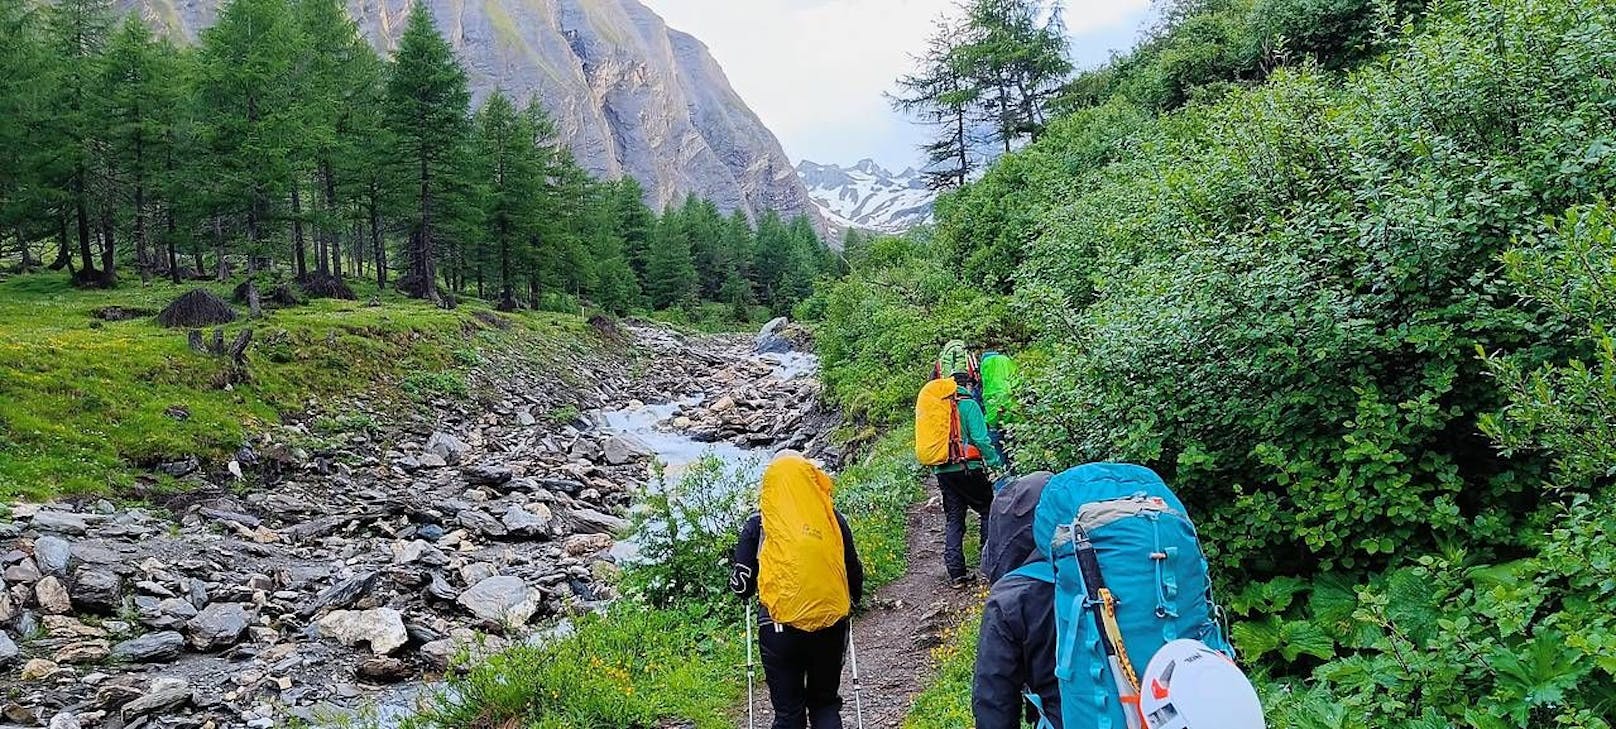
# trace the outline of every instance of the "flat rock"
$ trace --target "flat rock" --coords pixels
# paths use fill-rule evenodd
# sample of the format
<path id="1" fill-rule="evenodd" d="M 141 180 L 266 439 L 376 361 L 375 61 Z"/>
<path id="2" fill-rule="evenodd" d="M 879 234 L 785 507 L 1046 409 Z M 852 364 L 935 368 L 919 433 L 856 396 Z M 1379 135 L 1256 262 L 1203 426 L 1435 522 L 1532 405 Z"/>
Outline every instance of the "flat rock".
<path id="1" fill-rule="evenodd" d="M 413 676 L 414 671 L 408 664 L 401 660 L 385 656 L 377 656 L 360 663 L 355 669 L 357 674 L 362 678 L 379 683 L 392 683 L 405 680 Z"/>
<path id="2" fill-rule="evenodd" d="M 65 575 L 71 558 L 71 544 L 65 540 L 54 536 L 43 536 L 34 542 L 34 558 L 38 567 L 44 574 Z"/>
<path id="3" fill-rule="evenodd" d="M 72 604 L 68 591 L 58 578 L 54 576 L 48 576 L 39 580 L 35 585 L 35 595 L 41 609 L 45 612 L 51 614 L 66 614 L 72 611 Z"/>
<path id="4" fill-rule="evenodd" d="M 43 531 L 77 536 L 87 533 L 90 520 L 88 516 L 76 513 L 42 509 L 35 514 L 31 523 L 34 528 Z"/>
<path id="5" fill-rule="evenodd" d="M 41 659 L 33 659 L 28 661 L 23 665 L 19 677 L 22 681 L 41 680 L 47 679 L 55 675 L 60 669 L 59 665 L 52 661 Z"/>
<path id="6" fill-rule="evenodd" d="M 192 645 L 199 651 L 209 651 L 230 647 L 239 641 L 251 621 L 251 616 L 245 605 L 237 603 L 211 603 L 195 617 L 188 621 L 186 625 Z"/>
<path id="7" fill-rule="evenodd" d="M 464 509 L 455 516 L 461 525 L 490 538 L 500 538 L 508 535 L 508 528 L 500 521 L 480 509 Z"/>
<path id="8" fill-rule="evenodd" d="M 610 550 L 615 544 L 615 540 L 608 534 L 574 534 L 566 539 L 563 544 L 563 551 L 570 556 L 577 557 L 591 555 Z"/>
<path id="9" fill-rule="evenodd" d="M 643 441 L 636 437 L 629 435 L 616 435 L 606 440 L 603 447 L 603 456 L 610 465 L 624 465 L 639 460 L 651 457 L 654 453 L 653 449 Z"/>
<path id="10" fill-rule="evenodd" d="M 15 662 L 20 657 L 20 649 L 7 633 L 0 631 L 0 668 L 4 668 Z"/>
<path id="11" fill-rule="evenodd" d="M 110 655 L 111 649 L 109 644 L 106 640 L 96 639 L 72 642 L 59 649 L 53 658 L 58 664 L 81 664 L 98 663 L 105 660 Z"/>
<path id="12" fill-rule="evenodd" d="M 379 576 L 379 572 L 365 572 L 335 584 L 320 593 L 299 612 L 306 616 L 311 616 L 322 610 L 344 608 L 354 603 L 375 589 Z"/>
<path id="13" fill-rule="evenodd" d="M 6 582 L 25 585 L 32 584 L 38 581 L 43 575 L 34 559 L 26 557 L 6 569 L 3 576 Z"/>
<path id="14" fill-rule="evenodd" d="M 526 624 L 537 611 L 542 603 L 542 592 L 530 587 L 520 578 L 508 576 L 492 576 L 478 582 L 458 598 L 458 602 L 472 614 L 484 621 L 506 627 L 517 627 Z"/>
<path id="15" fill-rule="evenodd" d="M 333 611 L 319 621 L 320 632 L 350 647 L 365 642 L 377 656 L 389 654 L 408 643 L 408 635 L 400 613 L 389 607 L 362 611 Z"/>
<path id="16" fill-rule="evenodd" d="M 480 464 L 465 467 L 462 472 L 468 483 L 481 486 L 495 486 L 504 484 L 512 480 L 514 473 L 510 467 L 499 464 Z"/>
<path id="17" fill-rule="evenodd" d="M 191 686 L 186 680 L 178 678 L 162 677 L 155 679 L 146 693 L 125 705 L 122 710 L 122 717 L 126 722 L 141 716 L 166 713 L 180 707 L 190 702 L 192 693 Z"/>
<path id="18" fill-rule="evenodd" d="M 606 514 L 597 510 L 588 508 L 580 508 L 569 511 L 568 520 L 572 532 L 576 534 L 618 534 L 628 530 L 631 525 L 627 520 Z"/>
<path id="19" fill-rule="evenodd" d="M 168 661 L 178 657 L 185 644 L 185 639 L 180 633 L 173 631 L 161 631 L 143 635 L 137 638 L 119 643 L 112 647 L 111 655 L 119 660 L 136 663 Z"/>

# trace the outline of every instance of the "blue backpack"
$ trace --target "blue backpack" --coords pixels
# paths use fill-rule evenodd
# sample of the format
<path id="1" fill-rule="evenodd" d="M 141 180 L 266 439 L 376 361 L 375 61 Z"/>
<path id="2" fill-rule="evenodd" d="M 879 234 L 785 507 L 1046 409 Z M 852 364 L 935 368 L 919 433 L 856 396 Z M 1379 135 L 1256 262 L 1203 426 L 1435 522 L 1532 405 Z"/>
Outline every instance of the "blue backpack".
<path id="1" fill-rule="evenodd" d="M 1173 639 L 1195 639 L 1233 658 L 1233 651 L 1219 622 L 1221 615 L 1213 601 L 1207 562 L 1182 502 L 1153 470 L 1137 465 L 1098 463 L 1076 467 L 1051 478 L 1039 501 L 1033 524 L 1034 541 L 1045 559 L 1011 573 L 1055 585 L 1057 658 L 1056 673 L 1061 695 L 1063 729 L 1136 729 L 1141 726 L 1138 677 L 1158 650 Z M 1037 697 L 1029 692 L 1028 699 L 1043 713 Z M 1039 724 L 1040 729 L 1053 726 L 1046 717 Z"/>

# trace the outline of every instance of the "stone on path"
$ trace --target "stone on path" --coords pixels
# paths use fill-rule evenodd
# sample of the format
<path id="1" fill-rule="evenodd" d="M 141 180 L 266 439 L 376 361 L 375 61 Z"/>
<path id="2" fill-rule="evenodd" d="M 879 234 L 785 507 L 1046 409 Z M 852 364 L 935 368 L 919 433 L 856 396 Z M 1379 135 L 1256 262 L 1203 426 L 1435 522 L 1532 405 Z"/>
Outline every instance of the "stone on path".
<path id="1" fill-rule="evenodd" d="M 594 509 L 585 508 L 573 509 L 569 514 L 569 523 L 574 533 L 579 534 L 618 534 L 627 530 L 631 525 L 627 520 L 606 514 Z"/>
<path id="2" fill-rule="evenodd" d="M 458 464 L 463 456 L 467 454 L 472 449 L 469 445 L 452 435 L 441 432 L 434 432 L 424 446 L 424 451 L 443 459 L 448 465 Z"/>
<path id="3" fill-rule="evenodd" d="M 161 677 L 154 680 L 145 694 L 125 705 L 122 710 L 122 716 L 125 722 L 146 715 L 159 715 L 182 706 L 190 701 L 192 693 L 190 685 L 186 680 L 178 678 Z"/>

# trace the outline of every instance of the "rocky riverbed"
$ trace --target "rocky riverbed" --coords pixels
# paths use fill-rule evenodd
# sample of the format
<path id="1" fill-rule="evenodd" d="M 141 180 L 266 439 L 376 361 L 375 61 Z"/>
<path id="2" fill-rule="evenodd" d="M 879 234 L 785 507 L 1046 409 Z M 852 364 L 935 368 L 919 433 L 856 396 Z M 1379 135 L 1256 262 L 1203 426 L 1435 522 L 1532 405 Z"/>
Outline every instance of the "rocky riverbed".
<path id="1" fill-rule="evenodd" d="M 545 626 L 599 608 L 614 597 L 614 545 L 629 532 L 628 511 L 648 479 L 651 460 L 691 460 L 707 447 L 732 459 L 792 447 L 835 462 L 811 358 L 793 351 L 790 334 L 777 323 L 759 337 L 685 336 L 642 324 L 620 329 L 621 352 L 559 372 L 529 372 L 489 362 L 477 373 L 488 395 L 473 402 L 437 402 L 420 413 L 391 413 L 358 401 L 345 406 L 340 428 L 295 423 L 255 437 L 229 463 L 211 464 L 184 457 L 161 465 L 187 487 L 180 495 L 150 496 L 135 504 L 96 500 L 14 505 L 0 515 L 0 725 L 69 727 L 270 727 L 297 721 L 325 725 L 434 681 L 466 655 L 475 656 L 544 634 Z"/>

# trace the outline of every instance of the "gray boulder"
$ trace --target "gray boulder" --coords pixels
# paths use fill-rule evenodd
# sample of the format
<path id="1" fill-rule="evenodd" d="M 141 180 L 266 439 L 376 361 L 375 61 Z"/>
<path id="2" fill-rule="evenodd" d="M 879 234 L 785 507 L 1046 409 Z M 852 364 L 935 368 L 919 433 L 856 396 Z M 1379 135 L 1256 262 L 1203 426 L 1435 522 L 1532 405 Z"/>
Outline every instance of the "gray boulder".
<path id="1" fill-rule="evenodd" d="M 481 620 L 504 627 L 524 626 L 538 610 L 542 603 L 543 595 L 539 590 L 530 587 L 520 578 L 508 576 L 494 576 L 481 580 L 458 598 L 458 603 Z"/>
<path id="2" fill-rule="evenodd" d="M 65 575 L 71 558 L 71 544 L 65 540 L 54 536 L 43 536 L 34 542 L 34 558 L 39 569 L 45 574 Z"/>
<path id="3" fill-rule="evenodd" d="M 136 663 L 169 661 L 179 656 L 185 645 L 185 639 L 180 633 L 173 631 L 162 631 L 143 635 L 137 638 L 119 643 L 112 648 L 111 655 L 119 660 Z"/>
<path id="4" fill-rule="evenodd" d="M 122 579 L 116 574 L 108 570 L 85 568 L 80 568 L 74 575 L 71 593 L 72 600 L 82 610 L 105 614 L 115 613 L 120 607 L 122 587 Z"/>
<path id="5" fill-rule="evenodd" d="M 471 447 L 467 444 L 454 436 L 443 432 L 434 432 L 430 437 L 424 447 L 425 452 L 440 457 L 448 464 L 458 464 L 464 455 L 470 452 Z"/>
<path id="6" fill-rule="evenodd" d="M 759 332 L 755 339 L 755 351 L 760 354 L 781 353 L 790 352 L 793 348 L 793 344 L 780 334 L 790 321 L 785 317 L 779 317 L 768 322 Z"/>
<path id="7" fill-rule="evenodd" d="M 616 466 L 651 457 L 655 452 L 643 441 L 633 436 L 627 435 L 618 435 L 610 438 L 604 443 L 603 454 L 608 464 Z"/>
<path id="8" fill-rule="evenodd" d="M 0 668 L 5 668 L 16 661 L 20 655 L 20 650 L 13 640 L 4 631 L 0 631 Z"/>
<path id="9" fill-rule="evenodd" d="M 547 506 L 535 503 L 526 508 L 516 505 L 510 506 L 501 519 L 501 523 L 506 527 L 510 535 L 537 538 L 549 537 L 552 517 Z"/>
<path id="10" fill-rule="evenodd" d="M 251 621 L 251 615 L 244 605 L 237 603 L 212 603 L 186 623 L 192 645 L 199 651 L 211 651 L 230 647 L 238 642 Z"/>
<path id="11" fill-rule="evenodd" d="M 480 533 L 489 538 L 499 538 L 507 536 L 508 530 L 504 524 L 480 509 L 466 509 L 459 512 L 456 517 L 460 524 L 468 529 Z"/>

